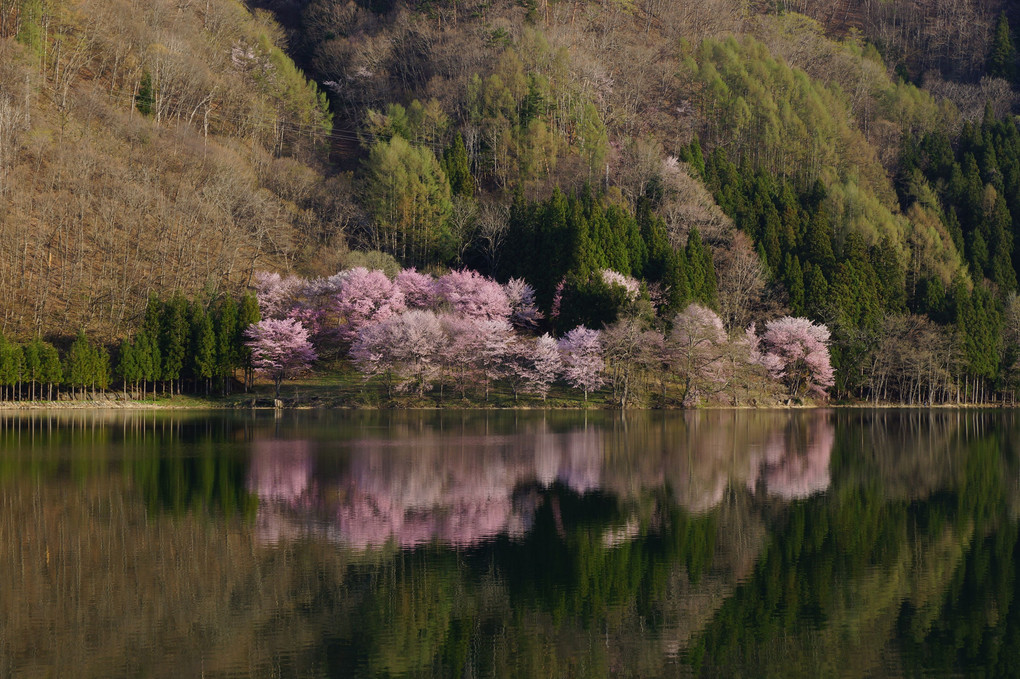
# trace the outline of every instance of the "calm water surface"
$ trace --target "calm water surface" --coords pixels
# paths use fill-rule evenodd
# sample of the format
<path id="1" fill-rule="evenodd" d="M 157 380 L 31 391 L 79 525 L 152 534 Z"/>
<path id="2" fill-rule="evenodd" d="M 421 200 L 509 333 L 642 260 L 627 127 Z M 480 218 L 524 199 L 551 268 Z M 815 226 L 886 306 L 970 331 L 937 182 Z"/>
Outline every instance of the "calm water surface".
<path id="1" fill-rule="evenodd" d="M 325 412 L 218 414 L 72 412 L 0 417 L 0 676 L 292 677 L 1018 676 L 1020 672 L 1020 531 L 1020 418 L 1011 412 L 916 411 L 631 413 Z"/>

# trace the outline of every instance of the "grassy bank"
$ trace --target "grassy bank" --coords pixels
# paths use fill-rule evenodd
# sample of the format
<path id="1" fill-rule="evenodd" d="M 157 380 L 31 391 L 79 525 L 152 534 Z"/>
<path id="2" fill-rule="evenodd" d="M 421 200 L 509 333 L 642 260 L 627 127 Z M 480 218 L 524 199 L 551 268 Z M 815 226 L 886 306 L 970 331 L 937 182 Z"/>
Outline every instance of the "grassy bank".
<path id="1" fill-rule="evenodd" d="M 390 392 L 382 382 L 375 380 L 367 382 L 354 370 L 311 375 L 281 385 L 278 403 L 274 400 L 273 384 L 258 380 L 251 391 L 236 390 L 228 395 L 214 393 L 207 396 L 190 394 L 139 399 L 128 397 L 121 391 L 109 391 L 90 398 L 8 402 L 0 402 L 0 409 L 79 409 L 92 408 L 115 409 L 233 409 L 254 408 L 384 409 L 447 408 L 514 409 L 618 409 L 610 389 L 605 389 L 589 394 L 586 401 L 581 392 L 561 385 L 553 386 L 546 399 L 522 392 L 516 396 L 505 384 L 492 384 L 486 399 L 483 385 L 477 385 L 463 393 L 449 387 L 424 393 Z M 740 398 L 735 406 L 728 399 L 704 404 L 699 407 L 791 407 L 773 399 Z M 631 407 L 640 408 L 681 409 L 683 405 L 674 399 L 664 401 L 654 390 L 650 390 L 640 402 Z M 808 400 L 791 405 L 799 407 L 814 407 L 828 404 Z"/>
<path id="2" fill-rule="evenodd" d="M 545 400 L 533 395 L 521 393 L 516 397 L 504 383 L 492 383 L 486 400 L 482 385 L 476 385 L 464 394 L 447 386 L 424 394 L 389 392 L 379 380 L 366 381 L 355 370 L 341 370 L 315 374 L 284 383 L 281 387 L 278 404 L 274 399 L 273 386 L 269 381 L 258 381 L 249 393 L 239 389 L 228 395 L 214 393 L 207 396 L 189 394 L 140 399 L 126 397 L 122 391 L 109 391 L 92 398 L 7 402 L 0 401 L 0 410 L 69 409 L 238 409 L 253 408 L 398 409 L 464 408 L 481 409 L 618 409 L 610 389 L 590 393 L 587 402 L 579 391 L 560 385 L 554 386 Z M 803 399 L 789 403 L 769 397 L 751 397 L 746 390 L 740 390 L 736 405 L 727 397 L 701 403 L 698 408 L 803 408 L 826 407 L 876 408 L 914 407 L 918 408 L 999 407 L 1012 404 L 935 404 L 874 403 L 857 401 L 831 402 Z M 682 409 L 682 404 L 675 399 L 664 400 L 654 389 L 649 389 L 633 408 Z"/>

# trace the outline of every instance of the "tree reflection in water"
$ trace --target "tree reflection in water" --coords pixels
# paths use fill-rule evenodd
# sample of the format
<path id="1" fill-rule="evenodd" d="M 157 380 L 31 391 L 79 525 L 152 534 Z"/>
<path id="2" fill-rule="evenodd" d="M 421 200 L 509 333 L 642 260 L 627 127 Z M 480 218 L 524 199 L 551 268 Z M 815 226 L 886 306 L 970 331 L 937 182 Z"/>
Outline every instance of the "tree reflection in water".
<path id="1" fill-rule="evenodd" d="M 1020 551 L 1016 421 L 1011 413 L 863 411 L 824 412 L 558 413 L 301 413 L 261 416 L 70 414 L 0 418 L 0 674 L 342 676 L 735 676 L 971 675 L 1011 676 L 1020 646 L 1020 612 L 1015 596 Z"/>
<path id="2" fill-rule="evenodd" d="M 391 542 L 403 549 L 435 541 L 463 548 L 503 535 L 521 537 L 533 526 L 536 503 L 555 485 L 581 496 L 599 492 L 609 493 L 619 502 L 640 505 L 641 497 L 670 487 L 677 502 L 688 511 L 701 514 L 719 506 L 728 487 L 742 484 L 785 499 L 805 498 L 829 487 L 829 463 L 835 432 L 828 412 L 814 412 L 804 416 L 772 416 L 740 433 L 720 416 L 707 423 L 695 412 L 659 434 L 656 451 L 620 439 L 620 432 L 591 425 L 555 432 L 542 420 L 529 424 L 513 436 L 478 436 L 445 433 L 427 428 L 401 439 L 361 438 L 349 442 L 345 451 L 347 463 L 342 473 L 334 477 L 314 473 L 312 461 L 316 444 L 307 440 L 260 440 L 253 443 L 248 489 L 260 498 L 258 521 L 261 536 L 269 542 L 319 531 L 355 549 L 378 548 Z M 608 541 L 619 544 L 620 526 L 607 526 L 614 536 Z M 624 523 L 633 527 L 636 517 L 628 517 Z"/>

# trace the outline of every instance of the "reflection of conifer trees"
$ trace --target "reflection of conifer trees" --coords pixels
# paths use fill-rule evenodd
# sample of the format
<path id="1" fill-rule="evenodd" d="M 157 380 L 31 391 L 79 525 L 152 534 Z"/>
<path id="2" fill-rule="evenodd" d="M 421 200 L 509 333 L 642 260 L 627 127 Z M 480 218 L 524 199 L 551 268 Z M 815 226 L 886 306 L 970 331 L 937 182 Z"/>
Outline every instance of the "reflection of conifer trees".
<path id="1" fill-rule="evenodd" d="M 1016 647 L 1018 615 L 1012 593 L 1016 583 L 1017 523 L 1007 518 L 1001 440 L 985 435 L 954 451 L 957 473 L 951 484 L 933 491 L 913 488 L 915 500 L 884 494 L 877 476 L 848 475 L 832 493 L 792 504 L 776 513 L 772 541 L 755 567 L 753 577 L 726 602 L 685 658 L 705 675 L 725 675 L 752 667 L 766 675 L 794 667 L 806 675 L 829 676 L 852 670 L 865 674 L 881 660 L 879 649 L 890 642 L 907 649 L 910 667 L 927 668 L 936 673 L 985 673 L 1006 676 L 1013 666 L 1000 663 L 1003 650 Z M 856 459 L 867 454 L 861 433 L 861 422 L 842 430 L 835 458 Z M 968 425 L 980 430 L 984 416 L 976 415 Z M 903 488 L 895 478 L 891 487 Z"/>
<path id="2" fill-rule="evenodd" d="M 181 654 L 203 658 L 209 672 L 314 676 L 674 676 L 692 670 L 703 675 L 832 675 L 881 673 L 1010 676 L 1020 637 L 1016 596 L 1020 532 L 1013 510 L 1017 466 L 1009 413 L 842 411 L 834 413 L 688 413 L 684 415 L 369 413 L 338 417 L 308 412 L 277 420 L 255 416 L 68 415 L 0 420 L 0 619 L 5 620 L 0 656 L 30 670 L 65 646 L 82 674 L 110 674 L 108 662 L 150 675 Z M 350 539 L 356 507 L 372 508 L 388 537 Z M 246 503 L 259 496 L 255 522 L 223 516 Z M 279 522 L 277 533 L 265 534 L 263 519 Z M 86 657 L 88 648 L 103 648 L 105 660 Z M 39 639 L 38 623 L 53 631 Z"/>
<path id="3" fill-rule="evenodd" d="M 256 496 L 249 494 L 246 488 L 246 463 L 243 458 L 223 453 L 211 440 L 192 446 L 153 446 L 150 453 L 139 456 L 127 462 L 131 474 L 141 491 L 150 509 L 181 513 L 197 510 L 222 513 L 228 517 L 235 514 L 252 515 L 257 505 Z"/>

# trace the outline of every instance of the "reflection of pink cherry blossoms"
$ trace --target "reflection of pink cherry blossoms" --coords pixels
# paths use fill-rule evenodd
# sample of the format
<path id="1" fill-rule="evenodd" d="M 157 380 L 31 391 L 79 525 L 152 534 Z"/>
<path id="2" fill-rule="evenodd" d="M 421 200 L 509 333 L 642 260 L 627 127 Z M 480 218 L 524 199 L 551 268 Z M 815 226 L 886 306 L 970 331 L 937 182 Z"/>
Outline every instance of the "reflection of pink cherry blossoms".
<path id="1" fill-rule="evenodd" d="M 512 510 L 510 498 L 506 494 L 479 498 L 459 498 L 448 504 L 416 507 L 408 505 L 389 495 L 354 493 L 337 509 L 336 522 L 341 541 L 358 549 L 382 546 L 391 541 L 404 548 L 438 541 L 460 547 L 466 547 L 494 537 L 506 531 Z"/>
<path id="2" fill-rule="evenodd" d="M 587 429 L 570 432 L 564 436 L 558 479 L 576 493 L 583 494 L 598 489 L 601 485 L 601 474 L 602 464 L 605 456 L 603 431 L 596 429 Z"/>
<path id="3" fill-rule="evenodd" d="M 499 461 L 501 456 L 480 458 L 476 449 L 485 444 L 483 439 L 444 439 L 425 436 L 403 441 L 396 445 L 381 440 L 362 440 L 353 444 L 354 455 L 346 482 L 348 489 L 340 494 L 343 499 L 335 511 L 341 540 L 357 548 L 380 546 L 392 541 L 404 548 L 436 540 L 459 546 L 466 546 L 496 536 L 507 529 L 512 509 L 511 495 L 516 482 L 512 470 Z"/>
<path id="4" fill-rule="evenodd" d="M 259 497 L 259 507 L 256 519 L 256 536 L 260 542 L 273 544 L 285 539 L 293 539 L 305 532 L 302 525 L 293 521 L 288 517 L 296 510 L 304 508 L 314 500 L 317 492 L 312 479 L 313 463 L 310 444 L 306 441 L 261 440 L 253 443 L 247 486 L 249 491 Z"/>
<path id="5" fill-rule="evenodd" d="M 817 419 L 808 426 L 805 438 L 800 441 L 795 440 L 790 428 L 772 437 L 765 449 L 764 479 L 767 493 L 787 500 L 802 499 L 827 489 L 830 483 L 829 464 L 835 437 L 834 429 L 825 414 L 819 414 Z"/>
<path id="6" fill-rule="evenodd" d="M 280 502 L 292 504 L 298 502 L 312 488 L 312 476 L 313 462 L 309 442 L 300 440 L 292 441 L 270 440 L 261 440 L 253 443 L 251 461 L 248 476 L 248 489 L 263 501 Z"/>
<path id="7" fill-rule="evenodd" d="M 341 544 L 358 550 L 388 546 L 406 548 L 436 542 L 464 549 L 501 536 L 519 536 L 533 525 L 537 506 L 557 499 L 561 491 L 543 492 L 557 484 L 581 495 L 600 490 L 630 501 L 647 497 L 647 491 L 672 488 L 674 501 L 690 512 L 712 511 L 734 487 L 763 488 L 768 495 L 785 501 L 807 497 L 829 487 L 828 465 L 835 437 L 832 423 L 826 413 L 739 417 L 692 412 L 681 425 L 659 432 L 638 427 L 633 431 L 589 425 L 557 431 L 540 419 L 508 435 L 475 435 L 466 428 L 434 429 L 427 425 L 395 427 L 388 438 L 365 438 L 344 443 L 343 463 L 328 466 L 339 471 L 332 477 L 313 477 L 313 459 L 307 442 L 258 441 L 254 444 L 248 487 L 260 496 L 257 537 L 268 543 L 318 532 Z M 631 533 L 616 525 L 606 539 L 614 545 Z"/>

